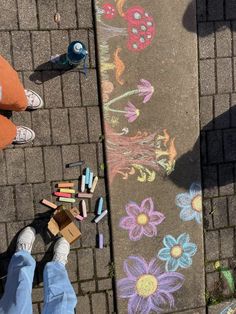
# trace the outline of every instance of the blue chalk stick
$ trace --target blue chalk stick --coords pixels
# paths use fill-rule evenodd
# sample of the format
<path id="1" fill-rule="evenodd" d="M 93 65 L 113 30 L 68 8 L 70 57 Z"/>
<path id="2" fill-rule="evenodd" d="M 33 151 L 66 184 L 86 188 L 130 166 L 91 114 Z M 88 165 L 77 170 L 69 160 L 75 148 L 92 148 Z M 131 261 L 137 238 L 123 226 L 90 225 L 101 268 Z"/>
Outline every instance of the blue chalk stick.
<path id="1" fill-rule="evenodd" d="M 104 198 L 100 197 L 98 204 L 97 214 L 100 215 L 101 215 L 103 207 L 103 199 Z"/>
<path id="2" fill-rule="evenodd" d="M 93 182 L 93 172 L 90 172 L 89 183 L 88 184 L 88 188 L 91 189 Z"/>
<path id="3" fill-rule="evenodd" d="M 85 177 L 85 184 L 88 185 L 89 184 L 90 174 L 90 169 L 88 168 L 86 168 Z"/>

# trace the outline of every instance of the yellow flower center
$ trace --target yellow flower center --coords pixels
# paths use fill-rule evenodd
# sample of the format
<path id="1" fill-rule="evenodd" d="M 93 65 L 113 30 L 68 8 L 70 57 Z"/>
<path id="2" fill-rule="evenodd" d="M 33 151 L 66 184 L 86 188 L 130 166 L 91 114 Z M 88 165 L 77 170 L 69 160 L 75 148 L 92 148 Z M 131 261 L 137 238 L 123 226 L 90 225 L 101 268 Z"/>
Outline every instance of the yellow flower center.
<path id="1" fill-rule="evenodd" d="M 194 210 L 198 212 L 201 212 L 202 210 L 202 199 L 201 195 L 197 195 L 193 198 L 192 203 L 192 205 L 191 203 L 193 210 Z"/>
<path id="2" fill-rule="evenodd" d="M 158 282 L 156 278 L 153 275 L 147 274 L 140 276 L 136 283 L 136 291 L 138 295 L 145 298 L 153 294 L 157 290 L 158 286 Z"/>
<path id="3" fill-rule="evenodd" d="M 138 109 L 136 109 L 136 112 L 137 118 L 140 114 L 140 110 Z"/>
<path id="4" fill-rule="evenodd" d="M 148 223 L 148 219 L 149 220 L 147 215 L 142 213 L 143 214 L 139 214 L 137 217 L 137 223 L 140 225 L 146 225 Z"/>
<path id="5" fill-rule="evenodd" d="M 177 258 L 178 258 L 182 255 L 183 251 L 182 247 L 178 245 L 174 246 L 173 246 L 170 253 L 172 257 Z"/>

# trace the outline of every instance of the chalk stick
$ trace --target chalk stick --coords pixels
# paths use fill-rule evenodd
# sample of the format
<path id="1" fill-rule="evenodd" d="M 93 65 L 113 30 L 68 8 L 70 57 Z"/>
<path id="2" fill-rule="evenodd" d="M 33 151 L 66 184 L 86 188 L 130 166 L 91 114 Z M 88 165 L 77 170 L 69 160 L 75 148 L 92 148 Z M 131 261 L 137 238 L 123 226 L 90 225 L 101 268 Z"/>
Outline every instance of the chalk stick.
<path id="1" fill-rule="evenodd" d="M 61 197 L 71 198 L 72 194 L 68 193 L 56 192 L 52 193 L 56 196 Z"/>
<path id="2" fill-rule="evenodd" d="M 85 173 L 85 178 L 86 176 L 85 181 L 85 185 L 88 185 L 89 183 L 90 174 L 90 170 L 87 166 Z"/>
<path id="3" fill-rule="evenodd" d="M 104 198 L 100 197 L 98 202 L 97 215 L 101 215 L 103 207 L 103 199 Z"/>
<path id="4" fill-rule="evenodd" d="M 78 198 L 82 198 L 87 199 L 88 198 L 89 199 L 93 197 L 93 194 L 91 193 L 78 193 L 77 197 L 78 195 Z"/>
<path id="5" fill-rule="evenodd" d="M 76 215 L 75 218 L 81 221 L 85 218 L 80 215 Z"/>
<path id="6" fill-rule="evenodd" d="M 69 198 L 59 197 L 59 201 L 63 202 L 74 203 L 75 201 L 75 199 L 71 198 Z"/>
<path id="7" fill-rule="evenodd" d="M 96 223 L 97 223 L 107 215 L 108 211 L 106 210 L 104 210 L 100 216 L 96 217 L 97 218 L 93 221 Z"/>
<path id="8" fill-rule="evenodd" d="M 81 182 L 81 192 L 84 192 L 85 190 L 85 182 L 86 176 L 84 175 L 82 175 Z"/>
<path id="9" fill-rule="evenodd" d="M 58 185 L 58 188 L 67 188 L 74 187 L 74 183 L 66 182 L 60 182 L 62 183 L 58 183 L 57 187 Z"/>
<path id="10" fill-rule="evenodd" d="M 86 204 L 84 200 L 82 200 L 81 203 L 82 211 L 84 219 L 85 218 L 87 217 L 87 211 Z"/>
<path id="11" fill-rule="evenodd" d="M 98 242 L 99 240 L 99 249 L 103 249 L 104 243 L 104 239 L 103 234 L 99 233 Z"/>
<path id="12" fill-rule="evenodd" d="M 89 183 L 88 184 L 88 188 L 91 189 L 93 181 L 93 172 L 90 172 Z"/>
<path id="13" fill-rule="evenodd" d="M 92 186 L 90 190 L 91 193 L 93 193 L 96 187 L 98 181 L 98 177 L 96 176 L 93 181 Z"/>
<path id="14" fill-rule="evenodd" d="M 60 188 L 60 192 L 66 193 L 75 194 L 75 190 L 73 189 L 62 188 L 61 190 Z"/>
<path id="15" fill-rule="evenodd" d="M 77 161 L 79 162 L 75 162 L 67 164 L 66 167 L 70 168 L 73 167 L 80 166 L 84 164 L 84 161 Z"/>
<path id="16" fill-rule="evenodd" d="M 43 204 L 51 208 L 56 209 L 58 206 L 55 204 L 45 199 L 44 199 L 40 202 Z"/>

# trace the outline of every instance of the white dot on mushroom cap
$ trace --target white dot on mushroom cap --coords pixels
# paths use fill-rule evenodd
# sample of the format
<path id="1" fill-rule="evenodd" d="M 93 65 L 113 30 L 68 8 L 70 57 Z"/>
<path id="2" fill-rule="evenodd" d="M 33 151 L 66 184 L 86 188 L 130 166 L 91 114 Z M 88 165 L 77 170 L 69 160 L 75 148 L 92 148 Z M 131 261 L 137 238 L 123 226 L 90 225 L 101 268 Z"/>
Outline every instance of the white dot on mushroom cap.
<path id="1" fill-rule="evenodd" d="M 145 38 L 144 37 L 140 37 L 140 42 L 144 43 L 145 42 Z"/>
<path id="2" fill-rule="evenodd" d="M 152 26 L 154 24 L 151 22 L 147 22 L 148 27 L 149 26 Z"/>
<path id="3" fill-rule="evenodd" d="M 148 17 L 149 16 L 148 13 L 145 13 L 145 16 Z"/>
<path id="4" fill-rule="evenodd" d="M 132 28 L 132 33 L 137 34 L 138 32 L 139 31 L 135 28 Z"/>
<path id="5" fill-rule="evenodd" d="M 141 14 L 137 12 L 134 13 L 134 18 L 138 20 L 139 19 L 141 19 Z"/>
<path id="6" fill-rule="evenodd" d="M 133 44 L 133 48 L 136 49 L 138 48 L 137 44 Z"/>
<path id="7" fill-rule="evenodd" d="M 147 35 L 147 38 L 150 39 L 152 37 L 149 33 L 149 35 Z"/>
<path id="8" fill-rule="evenodd" d="M 145 25 L 142 25 L 141 28 L 141 30 L 146 31 L 146 29 L 147 29 Z"/>

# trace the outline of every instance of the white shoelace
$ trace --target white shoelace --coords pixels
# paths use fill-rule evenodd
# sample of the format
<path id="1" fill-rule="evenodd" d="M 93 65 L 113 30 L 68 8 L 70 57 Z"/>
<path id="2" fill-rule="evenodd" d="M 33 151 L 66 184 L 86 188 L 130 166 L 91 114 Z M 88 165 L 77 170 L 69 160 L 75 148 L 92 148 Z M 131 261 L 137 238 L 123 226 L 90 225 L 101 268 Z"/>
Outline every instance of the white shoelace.
<path id="1" fill-rule="evenodd" d="M 26 139 L 27 130 L 26 130 L 22 128 L 18 128 L 17 131 L 16 140 L 21 141 L 25 141 Z"/>

